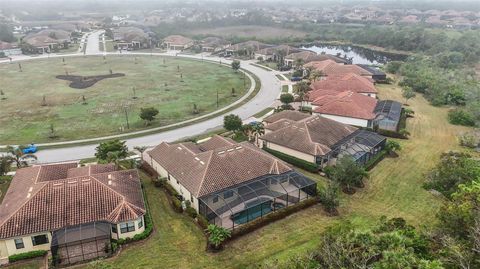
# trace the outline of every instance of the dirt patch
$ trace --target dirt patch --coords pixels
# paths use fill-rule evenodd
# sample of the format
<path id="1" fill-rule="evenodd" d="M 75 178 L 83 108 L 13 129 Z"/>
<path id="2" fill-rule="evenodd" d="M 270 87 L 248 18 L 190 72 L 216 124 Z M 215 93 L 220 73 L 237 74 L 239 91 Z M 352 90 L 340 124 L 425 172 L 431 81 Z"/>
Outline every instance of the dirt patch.
<path id="1" fill-rule="evenodd" d="M 67 80 L 72 82 L 69 85 L 69 87 L 77 89 L 83 89 L 88 88 L 92 86 L 98 82 L 104 79 L 122 77 L 126 75 L 122 73 L 114 73 L 112 74 L 107 75 L 89 76 L 85 76 L 63 75 L 59 75 L 55 77 L 58 79 Z"/>

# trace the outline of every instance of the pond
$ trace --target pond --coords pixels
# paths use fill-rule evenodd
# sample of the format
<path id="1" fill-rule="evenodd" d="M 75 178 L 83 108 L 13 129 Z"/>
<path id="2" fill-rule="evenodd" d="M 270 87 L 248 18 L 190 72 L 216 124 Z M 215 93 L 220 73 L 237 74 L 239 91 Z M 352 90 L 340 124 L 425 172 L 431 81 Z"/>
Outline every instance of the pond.
<path id="1" fill-rule="evenodd" d="M 318 44 L 313 45 L 303 46 L 302 48 L 310 50 L 320 54 L 324 52 L 324 53 L 334 55 L 339 55 L 346 58 L 351 60 L 351 63 L 356 64 L 378 65 L 382 65 L 387 63 L 390 61 L 398 60 L 400 61 L 404 60 L 408 57 L 407 55 L 391 53 L 383 52 L 356 46 L 346 45 L 336 45 Z"/>

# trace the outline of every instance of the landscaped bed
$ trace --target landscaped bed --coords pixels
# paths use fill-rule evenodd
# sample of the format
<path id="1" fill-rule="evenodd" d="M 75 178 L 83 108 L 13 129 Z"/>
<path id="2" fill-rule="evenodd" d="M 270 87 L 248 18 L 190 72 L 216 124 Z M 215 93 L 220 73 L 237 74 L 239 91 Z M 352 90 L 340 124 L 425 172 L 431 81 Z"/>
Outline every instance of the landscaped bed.
<path id="1" fill-rule="evenodd" d="M 4 144 L 19 144 L 35 142 L 51 142 L 103 136 L 145 129 L 145 122 L 140 119 L 139 114 L 141 108 L 152 106 L 159 110 L 159 114 L 148 128 L 162 126 L 197 117 L 226 106 L 242 97 L 251 86 L 248 78 L 244 88 L 244 75 L 240 72 L 234 72 L 231 68 L 212 63 L 179 58 L 150 56 L 108 56 L 105 61 L 100 55 L 87 57 L 69 57 L 24 61 L 19 64 L 0 64 L 0 85 L 9 85 L 3 89 L 5 100 L 0 100 L 0 126 L 0 141 Z M 70 82 L 56 78 L 60 73 L 71 78 L 82 78 L 80 87 L 83 90 L 74 89 L 69 86 Z M 122 73 L 126 76 L 96 81 L 99 75 L 111 76 L 109 74 Z M 52 126 L 58 139 L 49 139 Z M 82 85 L 87 82 L 97 82 L 92 85 Z M 194 113 L 194 103 L 197 107 L 199 113 Z M 232 88 L 235 88 L 235 95 L 232 95 Z M 217 89 L 219 94 L 217 108 Z M 82 81 L 85 76 L 88 81 Z"/>

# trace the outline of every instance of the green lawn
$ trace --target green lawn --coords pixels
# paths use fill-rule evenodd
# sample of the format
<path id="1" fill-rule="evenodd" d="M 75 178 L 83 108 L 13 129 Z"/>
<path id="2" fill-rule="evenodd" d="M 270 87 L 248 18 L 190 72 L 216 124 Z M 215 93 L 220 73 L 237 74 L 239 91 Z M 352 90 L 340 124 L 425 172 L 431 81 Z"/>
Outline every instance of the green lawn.
<path id="1" fill-rule="evenodd" d="M 154 187 L 152 183 L 144 179 L 146 191 L 156 229 L 153 235 L 145 241 L 125 249 L 116 257 L 105 261 L 117 268 L 257 268 L 264 263 L 276 260 L 282 261 L 297 254 L 304 253 L 317 245 L 321 233 L 328 227 L 340 222 L 349 221 L 358 227 L 365 228 L 374 223 L 383 215 L 390 217 L 402 217 L 415 226 L 430 226 L 434 224 L 434 216 L 442 200 L 423 189 L 424 174 L 434 166 L 442 152 L 452 149 L 459 149 L 455 136 L 466 128 L 450 125 L 446 120 L 447 108 L 431 107 L 423 97 L 419 96 L 409 101 L 411 107 L 415 112 L 415 117 L 408 120 L 407 127 L 412 135 L 410 140 L 399 140 L 403 147 L 398 158 L 387 158 L 382 161 L 371 171 L 365 187 L 352 196 L 341 195 L 340 217 L 327 217 L 320 204 L 298 212 L 230 242 L 222 252 L 215 254 L 205 252 L 205 238 L 199 229 L 187 216 L 174 213 L 162 191 Z M 380 98 L 402 100 L 400 88 L 390 85 L 379 85 Z M 326 180 L 320 176 L 299 170 L 322 185 Z"/>
<path id="2" fill-rule="evenodd" d="M 126 127 L 125 107 L 127 112 L 130 129 L 123 132 L 145 129 L 145 124 L 139 117 L 140 107 L 155 106 L 160 112 L 156 120 L 148 127 L 158 127 L 196 117 L 217 110 L 217 89 L 219 93 L 219 109 L 242 97 L 247 91 L 244 87 L 243 74 L 234 72 L 229 68 L 212 63 L 178 58 L 167 58 L 163 66 L 163 58 L 146 56 L 108 56 L 105 64 L 101 56 L 85 57 L 65 58 L 65 66 L 60 58 L 54 58 L 21 62 L 23 72 L 19 72 L 18 64 L 0 64 L 0 85 L 8 85 L 2 89 L 8 100 L 1 101 L 0 120 L 0 144 L 17 144 L 35 142 L 46 142 L 94 137 L 122 133 L 121 129 Z M 79 75 L 83 76 L 108 74 L 110 69 L 115 73 L 125 73 L 125 77 L 106 79 L 87 89 L 73 89 L 68 86 L 69 82 L 55 78 L 56 75 L 64 75 L 66 69 L 70 75 Z M 60 139 L 48 139 L 51 123 Z M 197 104 L 200 114 L 193 114 L 193 104 Z M 236 96 L 232 97 L 231 88 L 236 88 Z M 136 99 L 133 99 L 133 87 L 136 87 Z M 41 106 L 45 95 L 46 106 Z M 246 88 L 250 88 L 250 81 L 246 82 Z M 87 105 L 82 104 L 84 95 Z M 179 65 L 180 72 L 176 71 Z"/>
<path id="3" fill-rule="evenodd" d="M 156 223 L 157 231 L 154 236 L 143 244 L 127 250 L 110 262 L 119 268 L 147 268 L 151 267 L 166 268 L 173 266 L 180 268 L 256 268 L 260 264 L 278 259 L 282 261 L 291 256 L 312 249 L 318 242 L 318 236 L 325 228 L 342 221 L 349 221 L 360 227 L 366 227 L 376 222 L 381 215 L 402 217 L 414 225 L 432 225 L 435 213 L 442 201 L 421 187 L 425 173 L 435 165 L 441 152 L 451 149 L 458 149 L 455 136 L 462 128 L 448 124 L 446 119 L 447 109 L 430 106 L 423 97 L 419 96 L 409 102 L 416 113 L 415 118 L 408 120 L 408 129 L 412 134 L 412 139 L 400 141 L 404 148 L 399 158 L 386 158 L 371 171 L 366 187 L 352 196 L 342 195 L 341 199 L 340 216 L 334 218 L 326 216 L 320 205 L 306 209 L 239 238 L 228 244 L 223 252 L 216 254 L 205 253 L 205 240 L 196 226 L 186 217 L 173 213 L 165 199 L 165 195 L 148 184 L 146 186 L 150 204 L 155 206 L 151 212 Z M 379 85 L 380 97 L 402 100 L 400 88 L 389 85 Z M 323 185 L 324 179 L 317 175 L 302 171 Z"/>
<path id="4" fill-rule="evenodd" d="M 283 75 L 281 75 L 279 74 L 275 76 L 281 81 L 285 81 L 285 79 Z"/>
<path id="5" fill-rule="evenodd" d="M 265 115 L 273 110 L 274 108 L 269 107 L 267 108 L 266 108 L 263 110 L 253 115 L 253 117 L 258 118 L 259 118 Z"/>
<path id="6" fill-rule="evenodd" d="M 288 93 L 289 86 L 287 85 L 282 85 L 282 93 Z"/>

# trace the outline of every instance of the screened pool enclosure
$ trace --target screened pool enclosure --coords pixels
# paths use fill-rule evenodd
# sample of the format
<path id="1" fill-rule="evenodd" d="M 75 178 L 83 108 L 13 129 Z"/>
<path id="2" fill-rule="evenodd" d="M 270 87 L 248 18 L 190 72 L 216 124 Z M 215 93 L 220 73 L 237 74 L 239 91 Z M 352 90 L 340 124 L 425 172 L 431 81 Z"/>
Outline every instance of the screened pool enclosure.
<path id="1" fill-rule="evenodd" d="M 199 198 L 199 212 L 211 223 L 229 229 L 234 229 L 238 226 L 264 216 L 275 211 L 295 204 L 316 194 L 316 182 L 295 171 L 290 171 L 279 175 L 266 175 L 215 193 Z"/>

